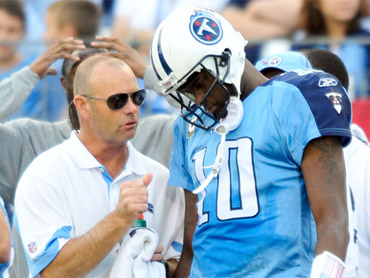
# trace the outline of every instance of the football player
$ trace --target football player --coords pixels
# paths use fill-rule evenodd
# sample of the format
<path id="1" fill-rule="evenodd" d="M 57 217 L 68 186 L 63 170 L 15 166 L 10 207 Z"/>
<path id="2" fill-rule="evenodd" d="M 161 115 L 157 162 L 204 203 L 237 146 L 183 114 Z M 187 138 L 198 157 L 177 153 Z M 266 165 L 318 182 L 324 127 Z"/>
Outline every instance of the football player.
<path id="1" fill-rule="evenodd" d="M 328 277 L 341 277 L 344 270 L 344 261 L 348 243 L 345 174 L 342 146 L 350 142 L 351 107 L 346 93 L 336 78 L 326 73 L 307 70 L 286 73 L 269 81 L 245 58 L 244 48 L 247 42 L 223 17 L 207 9 L 195 9 L 171 15 L 157 28 L 151 48 L 151 61 L 163 94 L 171 96 L 182 106 L 181 117 L 175 123 L 171 166 L 169 183 L 184 188 L 186 201 L 185 232 L 183 252 L 176 274 L 181 276 L 202 277 L 305 277 L 319 277 L 322 273 Z"/>

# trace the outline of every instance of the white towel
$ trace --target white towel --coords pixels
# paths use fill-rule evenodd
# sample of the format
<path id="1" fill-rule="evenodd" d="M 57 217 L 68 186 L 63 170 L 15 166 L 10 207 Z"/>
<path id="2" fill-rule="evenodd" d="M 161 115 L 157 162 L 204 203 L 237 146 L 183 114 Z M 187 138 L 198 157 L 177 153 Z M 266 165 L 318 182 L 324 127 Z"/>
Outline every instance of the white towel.
<path id="1" fill-rule="evenodd" d="M 120 248 L 116 259 L 111 269 L 110 278 L 120 278 L 124 277 L 131 278 L 162 278 L 166 277 L 165 269 L 162 263 L 155 261 L 151 262 L 150 260 L 153 256 L 154 253 L 157 248 L 159 240 L 157 233 L 153 230 L 148 228 L 138 228 L 131 231 Z"/>

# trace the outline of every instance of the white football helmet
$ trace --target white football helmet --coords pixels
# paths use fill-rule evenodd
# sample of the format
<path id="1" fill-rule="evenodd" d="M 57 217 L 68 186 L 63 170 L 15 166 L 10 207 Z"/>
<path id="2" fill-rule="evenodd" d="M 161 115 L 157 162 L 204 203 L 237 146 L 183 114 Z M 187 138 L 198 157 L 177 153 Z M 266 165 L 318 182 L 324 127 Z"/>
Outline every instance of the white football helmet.
<path id="1" fill-rule="evenodd" d="M 247 43 L 239 32 L 235 31 L 231 24 L 220 15 L 210 10 L 201 8 L 198 8 L 172 14 L 161 23 L 157 29 L 154 36 L 151 47 L 151 62 L 155 73 L 158 79 L 162 94 L 169 95 L 179 102 L 186 114 L 181 113 L 185 120 L 197 126 L 208 129 L 215 125 L 220 120 L 202 107 L 202 102 L 198 105 L 189 106 L 185 104 L 185 100 L 180 96 L 182 94 L 194 101 L 191 95 L 176 90 L 184 84 L 192 73 L 199 72 L 203 69 L 207 70 L 224 89 L 228 96 L 225 105 L 225 110 L 229 102 L 230 94 L 229 90 L 223 85 L 225 83 L 233 85 L 239 97 L 240 95 L 240 89 L 241 77 L 244 70 L 245 58 L 245 54 L 244 49 Z M 214 121 L 211 125 L 205 126 L 199 115 L 194 112 L 198 109 Z M 204 98 L 206 98 L 214 86 L 216 82 L 215 81 Z M 197 124 L 194 116 L 200 120 L 201 124 Z"/>

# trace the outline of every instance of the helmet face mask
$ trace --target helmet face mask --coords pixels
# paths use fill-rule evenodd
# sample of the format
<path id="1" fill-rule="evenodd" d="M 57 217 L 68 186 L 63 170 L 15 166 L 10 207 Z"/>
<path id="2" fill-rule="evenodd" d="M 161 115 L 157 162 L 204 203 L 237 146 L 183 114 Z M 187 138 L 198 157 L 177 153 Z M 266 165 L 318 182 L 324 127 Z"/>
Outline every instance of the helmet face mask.
<path id="1" fill-rule="evenodd" d="M 219 76 L 220 73 L 218 64 L 219 57 L 211 55 L 207 55 L 195 67 L 199 66 L 200 64 L 201 72 L 191 71 L 184 77 L 185 82 L 176 90 L 176 96 L 174 97 L 174 93 L 170 93 L 181 106 L 181 115 L 188 123 L 207 130 L 211 128 L 220 121 L 219 120 L 227 115 L 227 108 L 231 94 L 229 90 L 224 84 L 224 77 Z M 197 102 L 196 97 L 199 85 L 198 86 L 199 79 L 202 79 L 202 83 L 207 81 L 207 87 L 202 87 L 202 98 Z M 213 59 L 214 63 L 215 63 L 216 73 L 210 72 L 208 68 L 202 62 L 207 59 Z M 223 105 L 222 109 L 218 109 L 212 112 L 207 109 L 209 105 L 215 105 L 215 98 L 218 106 Z M 208 124 L 205 123 L 201 116 L 203 115 L 209 119 Z M 182 96 L 184 96 L 191 101 L 187 103 Z M 194 117 L 200 121 L 194 121 Z M 230 67 L 227 62 L 225 66 Z"/>
<path id="2" fill-rule="evenodd" d="M 154 71 L 158 78 L 162 90 L 162 94 L 169 95 L 181 105 L 181 116 L 187 121 L 194 125 L 204 129 L 210 129 L 223 117 L 227 115 L 227 107 L 229 103 L 231 94 L 226 84 L 231 84 L 239 97 L 241 77 L 244 70 L 245 56 L 244 49 L 246 42 L 239 33 L 234 30 L 230 23 L 218 14 L 206 9 L 193 9 L 176 14 L 172 14 L 158 27 L 154 36 L 151 48 L 151 60 Z M 204 90 L 203 98 L 195 94 L 196 88 L 192 88 L 191 80 L 193 76 L 205 71 L 212 77 L 213 81 L 208 90 Z M 221 94 L 218 99 L 225 99 L 223 110 L 219 102 L 216 114 L 211 107 L 211 112 L 207 110 L 208 99 L 211 95 L 214 99 L 215 94 Z M 212 121 L 205 120 L 203 116 L 208 118 Z M 190 98 L 193 104 L 188 103 Z"/>

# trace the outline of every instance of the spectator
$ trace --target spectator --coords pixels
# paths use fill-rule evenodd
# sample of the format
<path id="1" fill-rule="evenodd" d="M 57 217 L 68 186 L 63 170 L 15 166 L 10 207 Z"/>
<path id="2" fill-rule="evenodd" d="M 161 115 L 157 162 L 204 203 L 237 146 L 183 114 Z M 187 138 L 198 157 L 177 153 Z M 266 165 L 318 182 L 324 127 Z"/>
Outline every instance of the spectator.
<path id="1" fill-rule="evenodd" d="M 24 28 L 24 15 L 22 5 L 17 1 L 0 0 L 0 45 L 0 80 L 5 79 L 26 66 L 31 64 L 36 57 L 29 55 L 23 55 L 17 48 L 25 35 Z M 26 101 L 22 101 L 23 105 L 16 111 L 13 110 L 10 119 L 22 117 L 30 117 L 40 119 L 55 120 L 55 118 L 51 115 L 52 111 L 47 109 L 47 99 L 55 94 L 56 94 L 53 84 L 54 79 L 46 78 L 39 83 L 28 97 Z M 49 91 L 43 91 L 49 87 Z"/>
<path id="2" fill-rule="evenodd" d="M 95 4 L 90 1 L 86 0 L 73 1 L 67 0 L 60 0 L 52 3 L 47 10 L 45 19 L 46 25 L 46 29 L 43 35 L 44 42 L 52 43 L 57 40 L 64 39 L 71 37 L 83 39 L 86 42 L 91 41 L 97 33 L 99 28 L 101 11 Z M 59 111 L 58 119 L 64 118 L 62 112 L 66 113 L 67 105 L 64 94 L 63 94 L 51 100 L 48 104 L 50 110 Z M 53 66 L 58 69 L 58 78 L 60 75 L 61 61 L 57 61 Z"/>
<path id="3" fill-rule="evenodd" d="M 134 136 L 137 123 L 138 107 L 143 99 L 134 75 L 130 68 L 119 59 L 100 55 L 95 55 L 82 63 L 77 69 L 74 84 L 74 91 L 78 93 L 74 100 L 79 115 L 80 127 L 79 133 L 73 133 L 71 138 L 40 156 L 31 164 L 22 177 L 17 190 L 15 204 L 17 222 L 27 255 L 32 258 L 28 260 L 33 277 L 41 272 L 45 276 L 52 275 L 56 270 L 60 276 L 79 276 L 88 274 L 101 276 L 108 271 L 114 260 L 120 241 L 139 214 L 147 211 L 148 203 L 153 204 L 149 213 L 144 214 L 149 226 L 157 231 L 164 248 L 164 256 L 165 260 L 176 258 L 177 253 L 171 245 L 178 236 L 179 224 L 176 219 L 181 210 L 181 196 L 166 186 L 168 173 L 164 167 L 138 153 L 127 141 Z M 40 188 L 32 187 L 32 194 L 28 191 L 37 171 L 31 169 L 44 160 L 50 167 L 51 173 L 43 168 L 40 174 L 49 173 L 36 183 Z M 115 92 L 122 92 L 120 97 L 126 96 L 126 103 L 113 103 L 96 99 L 101 97 L 105 99 Z M 38 198 L 53 198 L 53 192 L 57 193 L 50 209 L 41 208 Z M 84 187 L 90 192 L 87 196 L 75 187 L 77 178 L 80 189 Z M 36 259 L 41 253 L 50 258 L 45 262 L 40 262 Z M 30 213 L 29 206 L 38 206 L 41 210 L 35 213 Z M 27 228 L 28 225 L 35 225 L 36 221 L 39 227 L 45 226 L 39 230 Z M 111 125 L 114 117 L 120 127 L 119 131 Z M 57 155 L 58 151 L 62 157 L 50 160 L 47 156 Z M 96 201 L 81 201 L 84 195 Z M 155 260 L 164 258 L 159 254 L 154 254 Z M 72 157 L 62 150 L 65 146 Z M 82 161 L 78 162 L 84 152 L 86 156 Z M 73 145 L 81 150 L 75 153 Z M 85 168 L 88 159 L 92 164 Z M 67 176 L 62 175 L 64 171 L 70 172 Z M 66 159 L 71 161 L 67 163 L 60 162 Z M 49 161 L 55 161 L 56 165 L 51 165 Z M 65 199 L 59 197 L 66 195 L 70 196 Z M 145 173 L 153 170 L 153 175 Z M 46 245 L 49 240 L 55 243 Z M 126 95 L 134 91 L 135 95 Z M 48 202 L 41 202 L 47 207 Z M 165 210 L 167 217 L 162 217 Z M 39 217 L 47 211 L 47 215 Z M 109 126 L 103 121 L 109 121 Z M 63 265 L 62 272 L 59 264 Z"/>
<path id="4" fill-rule="evenodd" d="M 321 267 L 333 263 L 337 278 L 342 271 L 348 240 L 345 181 L 342 145 L 349 143 L 351 136 L 349 125 L 351 115 L 350 102 L 342 86 L 329 84 L 325 87 L 319 87 L 319 80 L 332 77 L 324 72 L 315 72 L 305 75 L 290 72 L 268 81 L 244 57 L 245 40 L 223 17 L 209 10 L 195 9 L 168 17 L 156 30 L 151 49 L 152 64 L 164 94 L 169 94 L 183 106 L 181 117 L 175 123 L 169 184 L 183 187 L 185 192 L 185 233 L 183 250 L 176 274 L 182 276 L 207 277 L 309 277 L 311 268 L 313 273 L 319 272 L 316 277 L 330 274 Z M 341 114 L 325 95 L 331 88 L 341 100 Z M 184 97 L 189 97 L 192 101 L 189 106 Z"/>
<path id="5" fill-rule="evenodd" d="M 62 58 L 76 60 L 76 57 L 70 55 L 69 52 L 76 49 L 82 49 L 85 47 L 82 41 L 76 40 L 70 38 L 56 42 L 52 45 L 41 55 L 29 65 L 14 73 L 8 78 L 1 81 L 0 86 L 0 101 L 1 105 L 0 110 L 0 121 L 4 121 L 22 106 L 23 104 L 30 95 L 38 82 L 47 75 L 55 75 L 57 71 L 49 66 L 56 60 Z M 14 86 L 19 88 L 17 90 L 13 90 Z"/>
<path id="6" fill-rule="evenodd" d="M 61 0 L 53 3 L 48 7 L 46 15 L 46 29 L 43 35 L 43 39 L 48 42 L 52 42 L 59 39 L 70 37 L 79 38 L 85 41 L 89 41 L 93 40 L 98 31 L 100 23 L 101 11 L 98 6 L 87 0 L 72 1 L 68 0 Z"/>
<path id="7" fill-rule="evenodd" d="M 370 46 L 355 40 L 362 38 L 368 38 L 370 33 L 361 27 L 361 19 L 370 15 L 369 0 L 355 0 L 351 1 L 329 0 L 322 0 L 318 1 L 308 0 L 304 0 L 303 5 L 298 25 L 304 38 L 313 41 L 319 39 L 326 39 L 321 44 L 320 40 L 316 43 L 307 45 L 302 43 L 293 49 L 314 48 L 322 48 L 327 49 L 338 55 L 344 63 L 349 74 L 350 83 L 348 93 L 352 99 L 364 97 L 368 97 L 370 92 L 369 76 L 370 56 Z"/>
<path id="8" fill-rule="evenodd" d="M 46 28 L 45 23 L 45 18 L 48 7 L 55 2 L 59 0 L 36 0 L 38 1 L 30 0 L 24 0 L 24 5 L 26 16 L 27 14 L 26 20 L 27 42 L 32 44 L 40 42 L 44 33 Z M 88 0 L 95 4 L 99 7 L 102 7 L 104 0 Z"/>

